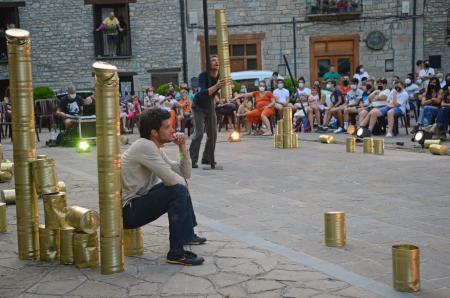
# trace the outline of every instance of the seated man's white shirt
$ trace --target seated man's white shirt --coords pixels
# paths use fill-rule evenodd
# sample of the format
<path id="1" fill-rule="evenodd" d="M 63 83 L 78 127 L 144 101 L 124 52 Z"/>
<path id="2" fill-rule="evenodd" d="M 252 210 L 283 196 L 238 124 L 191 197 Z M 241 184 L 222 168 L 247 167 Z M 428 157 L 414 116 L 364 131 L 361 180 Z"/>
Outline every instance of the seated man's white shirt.
<path id="1" fill-rule="evenodd" d="M 180 161 L 173 161 L 168 158 L 164 151 L 157 147 L 153 141 L 139 137 L 122 155 L 121 163 L 122 199 L 122 206 L 124 206 L 131 198 L 144 195 L 155 185 L 161 182 L 168 186 L 179 184 L 185 185 L 185 179 L 190 178 L 191 172 L 191 160 L 189 154 L 180 156 Z"/>
<path id="2" fill-rule="evenodd" d="M 289 92 L 287 89 L 283 88 L 282 89 L 278 88 L 273 91 L 273 95 L 275 96 L 277 102 L 281 103 L 281 104 L 285 105 L 288 103 L 289 99 Z"/>
<path id="3" fill-rule="evenodd" d="M 373 107 L 384 106 L 386 101 L 388 101 L 389 97 L 391 93 L 391 90 L 387 89 L 383 89 L 377 96 L 378 97 L 384 96 L 387 98 L 383 100 L 377 100 L 372 102 L 371 104 Z"/>
<path id="4" fill-rule="evenodd" d="M 424 86 L 425 88 L 427 87 L 429 83 L 429 78 L 428 80 L 424 80 L 421 78 L 426 77 L 430 77 L 435 75 L 435 72 L 433 68 L 431 67 L 427 68 L 429 69 L 421 69 L 419 73 L 419 79 L 420 77 L 423 81 Z"/>

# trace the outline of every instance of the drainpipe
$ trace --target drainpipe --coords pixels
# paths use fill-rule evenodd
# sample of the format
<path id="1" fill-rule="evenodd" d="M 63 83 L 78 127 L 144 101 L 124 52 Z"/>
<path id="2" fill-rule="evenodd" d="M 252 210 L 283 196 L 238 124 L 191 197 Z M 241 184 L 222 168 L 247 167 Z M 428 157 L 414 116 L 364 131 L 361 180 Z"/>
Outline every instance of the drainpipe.
<path id="1" fill-rule="evenodd" d="M 294 73 L 296 80 L 297 78 L 297 50 L 296 33 L 296 20 L 294 16 L 292 21 L 293 25 L 293 42 L 294 66 Z"/>
<path id="2" fill-rule="evenodd" d="M 186 16 L 185 5 L 185 0 L 181 0 L 179 1 L 180 5 L 180 17 L 181 29 L 182 49 L 182 60 L 183 76 L 183 80 L 184 82 L 189 84 L 188 80 L 187 69 L 187 56 L 186 35 L 186 19 L 185 14 Z"/>
<path id="3" fill-rule="evenodd" d="M 416 20 L 417 4 L 417 0 L 413 0 L 413 9 L 412 28 L 412 53 L 411 72 L 412 72 L 415 79 L 416 79 L 415 75 L 416 75 L 415 69 L 416 51 Z"/>

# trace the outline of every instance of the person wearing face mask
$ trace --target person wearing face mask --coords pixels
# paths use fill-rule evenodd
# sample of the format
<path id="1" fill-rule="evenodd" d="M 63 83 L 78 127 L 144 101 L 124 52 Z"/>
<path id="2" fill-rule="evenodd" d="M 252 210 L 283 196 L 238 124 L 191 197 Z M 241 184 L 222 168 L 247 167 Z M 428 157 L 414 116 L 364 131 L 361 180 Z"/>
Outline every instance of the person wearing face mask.
<path id="1" fill-rule="evenodd" d="M 368 73 L 365 70 L 363 65 L 360 65 L 356 68 L 354 76 L 352 77 L 358 79 L 359 83 L 360 86 L 362 82 L 364 77 L 365 78 L 368 79 L 369 77 Z"/>
<path id="2" fill-rule="evenodd" d="M 427 88 L 430 78 L 434 76 L 435 75 L 435 71 L 431 66 L 430 68 L 430 63 L 428 59 L 423 61 L 423 69 L 420 70 L 419 75 L 419 79 L 421 79 L 423 83 L 424 86 L 422 87 Z"/>
<path id="3" fill-rule="evenodd" d="M 311 96 L 311 89 L 307 88 L 306 86 L 304 77 L 300 77 L 298 80 L 298 87 L 295 94 L 295 97 L 299 98 L 301 97 L 303 101 L 306 101 L 309 96 L 310 94 Z"/>
<path id="4" fill-rule="evenodd" d="M 342 110 L 341 106 L 345 105 L 345 100 L 342 94 L 338 89 L 335 81 L 331 81 L 327 82 L 327 84 L 331 92 L 330 99 L 330 103 L 327 103 L 327 108 L 324 117 L 323 125 L 319 126 L 319 130 L 321 130 L 326 131 L 333 115 L 334 116 L 338 119 L 338 115 Z M 339 123 L 339 127 L 343 129 L 343 121 L 342 121 L 340 122 Z"/>
<path id="5" fill-rule="evenodd" d="M 361 127 L 366 127 L 372 132 L 376 124 L 378 117 L 387 116 L 388 120 L 388 131 L 385 137 L 393 137 L 393 131 L 395 116 L 400 116 L 405 114 L 408 100 L 408 95 L 404 88 L 404 83 L 398 82 L 394 87 L 387 100 L 385 106 L 372 109 L 365 118 L 360 124 Z"/>
<path id="6" fill-rule="evenodd" d="M 350 115 L 357 115 L 359 110 L 360 103 L 362 98 L 363 92 L 362 90 L 358 89 L 358 85 L 359 83 L 358 79 L 354 78 L 352 80 L 352 86 L 351 84 L 352 90 L 346 94 L 346 104 L 344 105 L 343 114 L 344 127 L 342 128 L 346 131 L 348 129 L 349 125 L 349 121 Z M 343 131 L 341 131 L 336 132 L 339 133 Z"/>
<path id="7" fill-rule="evenodd" d="M 76 93 L 76 89 L 73 85 L 68 87 L 67 92 L 68 94 L 62 98 L 58 107 L 56 114 L 60 117 L 64 119 L 64 124 L 66 129 L 72 125 L 73 121 L 73 116 L 77 115 L 81 115 L 83 112 L 83 99 Z"/>
<path id="8" fill-rule="evenodd" d="M 274 90 L 273 94 L 275 97 L 275 107 L 278 113 L 282 115 L 282 109 L 289 106 L 292 107 L 292 105 L 289 101 L 289 97 L 290 95 L 289 91 L 285 88 L 284 87 L 283 81 L 282 79 L 278 79 L 277 84 L 277 89 Z"/>
<path id="9" fill-rule="evenodd" d="M 263 136 L 269 136 L 272 134 L 271 130 L 271 126 L 269 118 L 275 116 L 275 96 L 270 91 L 266 91 L 266 85 L 265 81 L 259 81 L 258 91 L 243 94 L 239 94 L 235 99 L 239 99 L 244 98 L 251 97 L 255 98 L 255 108 L 251 111 L 246 114 L 246 125 L 247 131 L 250 136 L 251 132 L 251 128 L 252 124 L 259 124 L 263 123 L 265 127 L 265 131 L 261 132 Z"/>
<path id="10" fill-rule="evenodd" d="M 428 85 L 427 90 L 422 96 L 421 101 L 421 110 L 416 125 L 411 131 L 412 134 L 415 134 L 419 129 L 422 126 L 426 127 L 432 125 L 431 121 L 436 117 L 439 109 L 440 109 L 441 105 L 442 98 L 441 89 L 439 81 L 436 77 L 432 77 Z"/>
<path id="11" fill-rule="evenodd" d="M 146 91 L 144 97 L 144 111 L 154 108 L 159 108 L 159 95 L 154 92 L 154 88 L 153 86 L 149 86 Z"/>
<path id="12" fill-rule="evenodd" d="M 407 91 L 409 98 L 409 102 L 410 110 L 416 111 L 415 110 L 418 105 L 418 96 L 420 92 L 420 90 L 418 86 L 413 81 L 413 75 L 411 72 L 405 80 L 406 87 L 405 90 Z M 418 111 L 417 114 L 419 113 Z"/>
<path id="13" fill-rule="evenodd" d="M 372 109 L 375 108 L 385 106 L 386 104 L 387 99 L 391 92 L 390 90 L 386 88 L 387 86 L 387 81 L 385 78 L 381 78 L 377 80 L 376 87 L 368 97 L 368 104 L 365 108 L 360 110 L 359 115 L 359 119 L 360 125 L 365 121 L 367 116 Z"/>
<path id="14" fill-rule="evenodd" d="M 447 133 L 448 127 L 450 123 L 450 72 L 446 76 L 446 85 L 442 88 L 441 92 L 442 96 L 441 107 L 438 112 L 436 119 L 436 123 L 432 127 L 430 131 L 436 136 L 443 141 L 447 141 Z"/>
<path id="15" fill-rule="evenodd" d="M 352 89 L 352 87 L 350 85 L 350 81 L 348 76 L 343 76 L 342 84 L 340 84 L 338 85 L 338 89 L 342 94 L 345 97 L 349 91 L 350 92 Z"/>
<path id="16" fill-rule="evenodd" d="M 436 75 L 436 76 L 438 79 L 440 83 L 441 89 L 445 87 L 446 86 L 446 82 L 444 78 L 444 75 L 442 71 L 438 71 Z"/>

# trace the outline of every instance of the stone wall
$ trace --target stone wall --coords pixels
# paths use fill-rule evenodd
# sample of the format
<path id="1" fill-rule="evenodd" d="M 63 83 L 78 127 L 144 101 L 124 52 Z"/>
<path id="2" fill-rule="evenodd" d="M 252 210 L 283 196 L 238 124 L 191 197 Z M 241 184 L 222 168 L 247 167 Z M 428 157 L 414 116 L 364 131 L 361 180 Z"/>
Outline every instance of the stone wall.
<path id="1" fill-rule="evenodd" d="M 428 57 L 434 55 L 441 55 L 441 65 L 442 63 L 441 71 L 450 72 L 450 44 L 446 44 L 450 41 L 447 37 L 447 18 L 449 13 L 450 3 L 448 0 L 427 0 L 424 10 L 424 29 L 423 33 L 424 37 L 424 57 Z"/>

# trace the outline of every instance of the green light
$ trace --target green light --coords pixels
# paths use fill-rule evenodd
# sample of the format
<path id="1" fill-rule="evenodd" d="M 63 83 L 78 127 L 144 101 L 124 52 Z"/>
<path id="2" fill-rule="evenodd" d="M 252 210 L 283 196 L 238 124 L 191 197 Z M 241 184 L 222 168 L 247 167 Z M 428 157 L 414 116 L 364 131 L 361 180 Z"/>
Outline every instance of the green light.
<path id="1" fill-rule="evenodd" d="M 90 151 L 90 146 L 89 142 L 85 141 L 80 141 L 78 145 L 77 151 L 80 152 L 86 152 Z"/>

